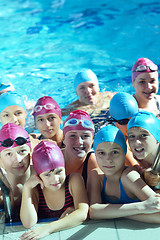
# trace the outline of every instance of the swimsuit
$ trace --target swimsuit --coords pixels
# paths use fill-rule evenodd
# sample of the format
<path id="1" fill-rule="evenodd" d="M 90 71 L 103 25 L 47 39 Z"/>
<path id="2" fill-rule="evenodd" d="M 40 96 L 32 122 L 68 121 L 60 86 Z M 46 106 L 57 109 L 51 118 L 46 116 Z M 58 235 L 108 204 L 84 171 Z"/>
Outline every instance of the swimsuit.
<path id="1" fill-rule="evenodd" d="M 94 151 L 90 151 L 87 155 L 83 165 L 82 175 L 85 183 L 85 187 L 86 186 L 87 180 L 87 173 L 88 165 L 88 161 L 92 153 L 94 153 Z"/>
<path id="2" fill-rule="evenodd" d="M 121 179 L 120 182 L 120 199 L 113 201 L 110 199 L 108 197 L 105 192 L 106 182 L 107 182 L 107 178 L 105 175 L 103 183 L 103 188 L 101 194 L 102 203 L 120 204 L 131 203 L 135 202 L 139 202 L 141 200 L 135 199 L 133 199 L 128 196 L 125 191 L 121 182 Z"/>
<path id="3" fill-rule="evenodd" d="M 66 178 L 65 183 L 65 203 L 62 209 L 58 210 L 53 210 L 49 209 L 46 203 L 42 190 L 39 183 L 39 185 L 37 185 L 39 196 L 38 214 L 38 218 L 59 218 L 65 210 L 69 207 L 73 207 L 74 205 L 73 201 L 73 197 L 71 195 L 69 191 L 69 174 Z"/>
<path id="4" fill-rule="evenodd" d="M 156 97 L 154 97 L 156 103 L 157 109 L 159 112 L 156 116 L 158 118 L 160 118 L 160 108 L 159 103 Z"/>

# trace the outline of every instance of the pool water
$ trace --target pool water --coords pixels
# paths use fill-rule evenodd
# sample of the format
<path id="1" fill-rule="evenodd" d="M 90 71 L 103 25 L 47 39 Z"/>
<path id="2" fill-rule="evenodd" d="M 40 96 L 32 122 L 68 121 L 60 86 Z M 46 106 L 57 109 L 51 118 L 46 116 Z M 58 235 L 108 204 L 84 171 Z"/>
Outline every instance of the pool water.
<path id="1" fill-rule="evenodd" d="M 107 90 L 112 91 L 126 91 L 133 94 L 133 88 L 131 82 L 131 68 L 135 61 L 140 57 L 147 57 L 154 61 L 157 65 L 160 65 L 160 46 L 159 42 L 160 30 L 160 1 L 144 0 L 113 0 L 115 1 L 101 0 L 96 1 L 90 0 L 30 0 L 0 0 L 0 38 L 1 40 L 0 49 L 1 77 L 12 81 L 17 91 L 24 95 L 27 95 L 30 100 L 36 100 L 40 97 L 46 95 L 50 95 L 63 107 L 77 98 L 73 86 L 73 79 L 77 71 L 84 67 L 92 69 L 97 75 L 99 79 L 101 91 Z"/>

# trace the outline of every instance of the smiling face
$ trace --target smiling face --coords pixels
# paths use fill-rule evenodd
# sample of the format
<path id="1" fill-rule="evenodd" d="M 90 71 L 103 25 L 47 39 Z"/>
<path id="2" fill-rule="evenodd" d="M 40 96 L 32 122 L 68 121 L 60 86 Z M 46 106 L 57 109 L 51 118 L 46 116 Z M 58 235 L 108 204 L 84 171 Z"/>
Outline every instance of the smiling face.
<path id="1" fill-rule="evenodd" d="M 94 81 L 85 81 L 87 82 L 83 82 L 79 84 L 76 90 L 77 96 L 78 94 L 79 100 L 80 102 L 86 105 L 91 105 L 96 103 L 96 98 L 97 98 L 99 94 L 99 90 L 100 90 L 98 85 L 99 84 Z"/>
<path id="2" fill-rule="evenodd" d="M 54 191 L 56 191 L 60 189 L 64 183 L 66 175 L 65 174 L 65 169 L 64 167 L 60 167 L 50 171 L 46 171 L 40 174 L 40 178 L 41 178 L 44 184 L 44 187 L 48 188 Z"/>
<path id="3" fill-rule="evenodd" d="M 17 105 L 13 105 L 13 106 L 6 107 L 0 114 L 0 120 L 3 126 L 4 125 L 8 123 L 13 123 L 22 127 L 23 129 L 25 125 L 25 123 L 26 115 L 25 110 L 21 107 Z"/>
<path id="4" fill-rule="evenodd" d="M 104 172 L 105 175 L 110 176 L 118 172 L 122 173 L 121 172 L 124 168 L 125 155 L 123 150 L 122 149 L 117 143 L 111 142 L 102 142 L 97 146 L 96 151 L 96 159 L 100 169 Z"/>
<path id="5" fill-rule="evenodd" d="M 66 147 L 65 148 L 65 149 L 67 152 L 75 157 L 80 158 L 85 158 L 85 157 L 90 150 L 93 142 L 93 136 L 91 131 L 85 130 L 71 130 L 73 131 L 69 131 L 65 134 L 64 141 L 63 141 Z"/>
<path id="6" fill-rule="evenodd" d="M 2 164 L 5 170 L 17 176 L 23 176 L 28 168 L 30 164 L 30 148 L 25 143 L 24 145 L 15 147 L 13 148 L 7 148 L 2 151 L 0 157 L 1 155 L 1 158 Z"/>
<path id="7" fill-rule="evenodd" d="M 159 143 L 157 141 L 150 132 L 146 130 L 143 128 L 137 127 L 133 127 L 128 130 L 128 139 L 130 147 L 135 157 L 139 160 L 144 160 L 150 164 L 153 164 L 154 159 L 156 154 Z"/>
<path id="8" fill-rule="evenodd" d="M 158 90 L 158 73 L 157 71 L 155 72 L 151 72 L 147 73 L 147 72 L 139 74 L 133 82 L 132 84 L 135 90 L 135 96 L 138 101 L 139 105 L 143 102 L 145 103 L 147 101 L 151 100 L 157 94 Z"/>
<path id="9" fill-rule="evenodd" d="M 39 130 L 42 135 L 47 139 L 47 138 L 50 139 L 54 138 L 54 137 L 60 130 L 60 124 L 62 124 L 62 121 L 57 114 L 53 113 L 45 113 L 47 114 L 42 114 L 37 116 L 35 120 L 36 124 L 36 126 Z"/>

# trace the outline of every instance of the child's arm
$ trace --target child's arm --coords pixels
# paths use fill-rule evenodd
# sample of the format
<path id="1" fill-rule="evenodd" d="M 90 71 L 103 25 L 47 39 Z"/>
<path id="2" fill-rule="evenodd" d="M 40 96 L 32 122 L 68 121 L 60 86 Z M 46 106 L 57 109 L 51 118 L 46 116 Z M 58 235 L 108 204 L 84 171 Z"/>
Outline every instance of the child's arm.
<path id="1" fill-rule="evenodd" d="M 140 188 L 144 187 L 144 191 L 141 189 L 142 191 L 137 197 L 141 198 L 142 202 L 133 203 L 125 204 L 102 204 L 101 201 L 101 185 L 99 179 L 99 175 L 97 171 L 93 170 L 90 175 L 89 178 L 88 187 L 89 191 L 90 207 L 89 211 L 90 215 L 90 218 L 95 219 L 110 219 L 122 217 L 128 217 L 133 215 L 146 214 L 150 213 L 160 212 L 160 199 L 159 194 L 157 198 L 154 192 L 144 183 L 142 179 L 140 179 Z M 138 174 L 135 178 L 132 173 L 132 177 L 130 174 L 130 179 L 125 179 L 129 181 L 133 180 L 133 185 L 135 184 L 137 185 L 139 184 L 134 182 L 135 181 L 139 181 L 139 180 Z M 129 188 L 133 188 L 132 184 L 128 184 Z M 135 189 L 136 187 L 134 185 L 134 192 L 135 194 Z M 149 196 L 151 196 L 150 200 L 149 198 L 148 200 Z M 142 200 L 148 199 L 146 201 Z M 160 218 L 159 218 L 159 222 L 160 222 Z M 160 214 L 158 213 L 159 217 Z M 148 194 L 147 192 L 148 189 Z"/>
<path id="2" fill-rule="evenodd" d="M 20 216 L 22 223 L 24 227 L 29 228 L 36 224 L 38 219 L 37 215 L 38 205 L 38 193 L 36 188 L 35 187 L 40 183 L 42 187 L 42 183 L 39 177 L 35 175 L 32 175 L 29 179 L 24 185 L 22 193 L 22 199 L 20 212 Z"/>
<path id="3" fill-rule="evenodd" d="M 39 227 L 27 232 L 21 236 L 21 239 L 32 239 L 33 236 L 35 236 L 35 239 L 39 239 L 48 235 L 54 232 L 60 231 L 66 229 L 74 227 L 80 224 L 86 220 L 87 219 L 88 209 L 88 202 L 87 193 L 85 187 L 84 182 L 82 178 L 79 174 L 76 173 L 71 175 L 69 181 L 69 188 L 73 198 L 74 202 L 75 211 L 73 211 L 69 214 L 65 216 L 65 217 L 58 220 L 45 225 L 46 226 Z"/>

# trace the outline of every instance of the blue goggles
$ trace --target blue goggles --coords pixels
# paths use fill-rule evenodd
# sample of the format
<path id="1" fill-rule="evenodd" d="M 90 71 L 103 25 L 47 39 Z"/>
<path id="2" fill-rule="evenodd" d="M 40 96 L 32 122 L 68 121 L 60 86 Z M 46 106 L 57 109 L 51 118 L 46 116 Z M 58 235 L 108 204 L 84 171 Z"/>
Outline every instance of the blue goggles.
<path id="1" fill-rule="evenodd" d="M 67 127 L 68 126 L 75 126 L 79 124 L 80 122 L 81 124 L 84 128 L 86 128 L 94 130 L 94 126 L 92 122 L 88 120 L 75 119 L 73 118 L 74 119 L 70 119 L 64 124 L 63 128 Z"/>

